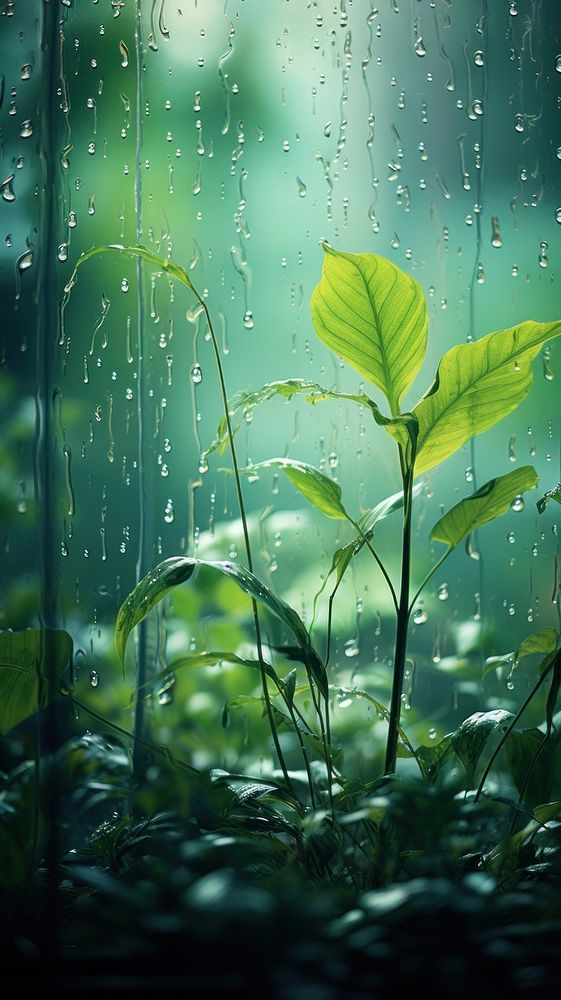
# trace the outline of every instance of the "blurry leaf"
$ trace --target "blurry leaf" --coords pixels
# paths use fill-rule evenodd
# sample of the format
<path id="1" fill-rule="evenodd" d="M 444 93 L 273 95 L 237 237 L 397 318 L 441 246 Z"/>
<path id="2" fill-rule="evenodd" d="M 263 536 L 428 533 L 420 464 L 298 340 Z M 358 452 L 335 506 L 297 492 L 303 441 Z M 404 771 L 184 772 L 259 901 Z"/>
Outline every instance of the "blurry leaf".
<path id="1" fill-rule="evenodd" d="M 475 773 L 479 759 L 486 745 L 493 735 L 504 732 L 513 718 L 513 714 L 505 710 L 496 709 L 488 712 L 477 712 L 464 721 L 459 728 L 450 735 L 450 742 L 453 750 L 464 766 L 467 775 L 468 787 L 473 787 Z"/>
<path id="2" fill-rule="evenodd" d="M 553 489 L 546 492 L 536 503 L 539 514 L 543 513 L 548 503 L 552 500 L 561 504 L 561 481 Z"/>
<path id="3" fill-rule="evenodd" d="M 318 337 L 335 353 L 378 387 L 387 397 L 393 417 L 399 413 L 400 402 L 422 364 L 426 350 L 428 322 L 425 298 L 418 283 L 385 258 L 369 253 L 358 254 L 342 252 L 323 244 L 325 255 L 321 280 L 314 290 L 311 301 L 313 322 Z"/>
<path id="4" fill-rule="evenodd" d="M 0 733 L 5 735 L 18 724 L 31 716 L 40 708 L 46 708 L 57 694 L 55 682 L 71 661 L 73 646 L 71 637 L 64 630 L 44 629 L 28 629 L 20 631 L 0 631 Z"/>
<path id="5" fill-rule="evenodd" d="M 549 799 L 552 781 L 551 766 L 551 756 L 544 744 L 544 735 L 538 728 L 519 730 L 514 729 L 509 736 L 505 745 L 505 755 L 508 768 L 519 793 L 524 792 L 524 801 L 530 805 L 534 805 L 545 802 Z M 528 781 L 528 776 L 531 771 L 531 775 Z"/>
<path id="6" fill-rule="evenodd" d="M 526 466 L 489 481 L 472 494 L 465 498 L 444 514 L 432 529 L 430 536 L 431 540 L 441 542 L 453 549 L 472 532 L 508 511 L 514 497 L 537 485 L 538 477 L 532 466 Z"/>
<path id="7" fill-rule="evenodd" d="M 438 773 L 443 765 L 451 758 L 453 751 L 451 740 L 451 736 L 447 734 L 439 743 L 426 746 L 424 745 L 418 746 L 415 752 L 425 777 L 430 781 L 436 779 Z"/>
<path id="8" fill-rule="evenodd" d="M 345 520 L 349 519 L 341 501 L 341 487 L 314 467 L 305 463 L 287 458 L 274 458 L 256 464 L 246 471 L 251 472 L 256 469 L 272 467 L 281 468 L 295 486 L 308 500 L 312 505 L 331 518 Z"/>
<path id="9" fill-rule="evenodd" d="M 417 474 L 425 472 L 444 461 L 474 435 L 485 431 L 513 411 L 528 394 L 532 381 L 531 364 L 545 342 L 561 334 L 561 322 L 541 323 L 527 321 L 515 327 L 490 334 L 476 341 L 454 347 L 444 355 L 439 364 L 434 384 L 414 408 L 419 421 L 419 437 L 416 470 Z"/>
<path id="10" fill-rule="evenodd" d="M 172 660 L 166 669 L 161 671 L 148 681 L 136 689 L 135 696 L 148 690 L 148 697 L 154 690 L 161 691 L 161 686 L 169 681 L 170 677 L 174 679 L 177 672 L 181 670 L 214 665 L 225 662 L 247 667 L 258 672 L 261 670 L 259 661 L 240 657 L 228 651 L 216 651 L 185 655 Z M 271 679 L 280 684 L 280 680 L 272 666 L 263 660 L 265 672 Z"/>
<path id="11" fill-rule="evenodd" d="M 533 653 L 550 653 L 556 648 L 558 640 L 558 633 L 556 629 L 551 627 L 547 627 L 540 630 L 524 639 L 518 648 L 515 654 L 515 659 L 518 660 Z"/>

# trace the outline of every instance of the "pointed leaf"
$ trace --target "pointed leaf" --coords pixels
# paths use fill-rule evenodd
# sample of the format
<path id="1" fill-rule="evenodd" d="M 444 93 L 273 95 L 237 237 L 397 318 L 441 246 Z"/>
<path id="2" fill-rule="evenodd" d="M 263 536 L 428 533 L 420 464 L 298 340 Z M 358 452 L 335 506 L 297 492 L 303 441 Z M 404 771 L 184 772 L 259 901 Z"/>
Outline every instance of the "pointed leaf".
<path id="1" fill-rule="evenodd" d="M 57 693 L 54 681 L 71 662 L 73 646 L 71 637 L 66 631 L 50 629 L 27 629 L 19 631 L 0 631 L 0 734 L 5 735 L 22 722 L 50 703 Z"/>
<path id="2" fill-rule="evenodd" d="M 127 639 L 132 629 L 144 619 L 152 608 L 174 587 L 189 579 L 197 567 L 206 567 L 222 574 L 230 579 L 253 599 L 262 604 L 291 630 L 304 654 L 304 661 L 322 693 L 327 694 L 327 682 L 324 667 L 312 644 L 308 633 L 298 614 L 285 602 L 274 594 L 256 577 L 241 565 L 228 561 L 210 561 L 186 557 L 173 557 L 162 562 L 143 579 L 126 599 L 118 612 L 116 628 L 116 643 L 120 658 L 123 662 Z"/>
<path id="3" fill-rule="evenodd" d="M 453 549 L 472 532 L 500 516 L 509 510 L 514 497 L 529 489 L 535 488 L 539 479 L 534 467 L 526 466 L 489 481 L 471 495 L 463 499 L 446 513 L 433 527 L 430 536 L 431 540 L 441 542 Z"/>
<path id="4" fill-rule="evenodd" d="M 154 265 L 157 269 L 162 271 L 180 282 L 191 290 L 195 291 L 187 271 L 180 265 L 169 259 L 160 256 L 140 245 L 125 246 L 120 244 L 108 244 L 94 247 L 81 254 L 77 262 L 70 278 L 64 290 L 68 294 L 76 282 L 78 269 L 87 261 L 96 255 L 116 252 L 126 257 L 143 259 Z"/>
<path id="5" fill-rule="evenodd" d="M 553 489 L 546 492 L 536 503 L 539 514 L 543 513 L 548 503 L 553 500 L 561 505 L 561 483 L 558 483 Z"/>
<path id="6" fill-rule="evenodd" d="M 188 560 L 183 557 L 173 557 L 161 563 L 146 575 L 126 598 L 119 610 L 117 617 L 115 631 L 115 642 L 118 654 L 124 669 L 125 663 L 125 651 L 128 638 L 134 627 L 144 620 L 156 604 L 173 588 L 189 579 L 194 571 L 196 564 L 194 560 Z"/>
<path id="7" fill-rule="evenodd" d="M 528 393 L 532 382 L 531 364 L 545 342 L 561 334 L 561 322 L 543 323 L 528 321 L 515 327 L 490 334 L 477 341 L 453 347 L 441 359 L 434 384 L 413 410 L 419 420 L 419 436 L 416 469 L 417 474 L 427 471 L 445 460 L 473 436 L 491 427 L 515 409 Z"/>
<path id="8" fill-rule="evenodd" d="M 335 353 L 378 387 L 386 395 L 392 415 L 399 413 L 399 404 L 421 366 L 426 350 L 428 322 L 425 298 L 418 283 L 385 258 L 369 253 L 343 253 L 323 244 L 325 255 L 321 280 L 314 290 L 311 301 L 313 322 L 318 337 Z"/>
<path id="9" fill-rule="evenodd" d="M 171 681 L 175 683 L 176 675 L 180 670 L 208 666 L 212 666 L 225 662 L 247 667 L 258 672 L 261 666 L 258 660 L 252 660 L 238 656 L 230 651 L 202 651 L 204 652 L 179 657 L 170 662 L 166 669 L 157 673 L 154 677 L 142 685 L 136 687 L 133 698 L 147 691 L 146 698 L 156 690 L 159 694 L 162 690 L 162 686 Z M 265 672 L 274 681 L 280 683 L 280 680 L 271 664 L 263 661 Z"/>
<path id="10" fill-rule="evenodd" d="M 514 655 L 516 661 L 524 657 L 534 653 L 550 653 L 556 648 L 559 636 L 557 630 L 552 627 L 546 627 L 531 635 L 525 638 L 520 645 Z"/>
<path id="11" fill-rule="evenodd" d="M 458 729 L 450 735 L 450 744 L 465 768 L 469 787 L 473 787 L 475 773 L 479 759 L 487 743 L 493 735 L 501 733 L 506 729 L 513 718 L 513 714 L 505 710 L 498 709 L 487 712 L 477 712 L 464 721 Z"/>
<path id="12" fill-rule="evenodd" d="M 256 469 L 272 467 L 281 468 L 294 485 L 306 498 L 312 505 L 329 517 L 342 520 L 350 520 L 341 502 L 342 491 L 340 486 L 317 469 L 309 464 L 287 458 L 274 458 L 255 464 L 245 471 L 252 472 Z"/>

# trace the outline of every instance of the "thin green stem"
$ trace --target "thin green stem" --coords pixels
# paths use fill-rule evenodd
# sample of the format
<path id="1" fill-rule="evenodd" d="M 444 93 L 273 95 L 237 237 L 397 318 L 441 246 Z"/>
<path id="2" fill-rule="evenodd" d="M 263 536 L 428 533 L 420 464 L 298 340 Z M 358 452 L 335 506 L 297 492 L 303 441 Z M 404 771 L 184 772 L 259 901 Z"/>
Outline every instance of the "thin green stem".
<path id="1" fill-rule="evenodd" d="M 412 499 L 414 452 L 408 461 L 400 447 L 400 456 L 404 497 L 400 594 L 397 612 L 395 649 L 391 698 L 385 761 L 385 774 L 395 773 L 400 719 L 402 691 L 405 667 L 410 611 L 409 593 L 410 587 L 412 516 Z"/>
<path id="2" fill-rule="evenodd" d="M 552 660 L 540 676 L 521 706 L 516 713 L 499 742 L 485 768 L 474 798 L 475 803 L 479 800 L 489 773 L 494 762 L 514 728 L 553 667 L 556 660 Z"/>
<path id="3" fill-rule="evenodd" d="M 234 442 L 234 435 L 231 422 L 223 369 L 217 339 L 207 304 L 192 285 L 191 288 L 197 300 L 203 309 L 209 330 L 215 358 L 232 460 L 236 491 L 241 520 L 249 572 L 253 572 L 253 565 L 252 554 L 236 450 Z M 258 659 L 260 668 L 261 682 L 270 730 L 278 759 L 287 786 L 292 792 L 292 786 L 282 751 L 274 718 L 270 694 L 268 689 L 258 608 L 256 600 L 251 598 Z"/>
<path id="4" fill-rule="evenodd" d="M 414 596 L 410 602 L 409 609 L 409 613 L 411 613 L 420 595 L 430 580 L 446 559 L 453 550 L 450 546 L 438 560 L 427 574 L 418 588 Z"/>
<path id="5" fill-rule="evenodd" d="M 377 564 L 389 588 L 396 613 L 398 613 L 398 602 L 396 593 L 392 582 L 386 569 L 377 553 L 371 544 L 367 534 L 360 528 L 359 524 L 349 517 L 350 522 L 358 532 L 363 542 L 367 547 Z"/>

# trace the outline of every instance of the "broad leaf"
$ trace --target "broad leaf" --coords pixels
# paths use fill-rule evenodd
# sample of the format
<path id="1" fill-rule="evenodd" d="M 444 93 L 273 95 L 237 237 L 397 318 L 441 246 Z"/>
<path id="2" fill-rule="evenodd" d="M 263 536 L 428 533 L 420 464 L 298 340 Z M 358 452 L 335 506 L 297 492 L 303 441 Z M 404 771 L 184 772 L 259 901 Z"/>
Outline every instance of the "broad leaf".
<path id="1" fill-rule="evenodd" d="M 380 389 L 386 396 L 393 417 L 399 413 L 401 399 L 411 384 L 423 361 L 426 350 L 428 322 L 425 298 L 418 283 L 385 258 L 369 253 L 354 254 L 338 251 L 323 243 L 325 255 L 321 280 L 314 290 L 311 301 L 313 323 L 318 337 L 334 352 Z"/>
<path id="2" fill-rule="evenodd" d="M 132 629 L 144 619 L 152 608 L 174 587 L 188 580 L 197 567 L 205 567 L 218 572 L 230 579 L 253 599 L 262 604 L 291 630 L 304 654 L 304 661 L 323 695 L 327 695 L 327 682 L 324 667 L 312 644 L 308 633 L 298 614 L 285 602 L 279 598 L 244 567 L 229 561 L 209 561 L 187 557 L 173 557 L 164 561 L 142 579 L 126 599 L 118 613 L 116 627 L 116 646 L 123 665 L 126 643 Z"/>
<path id="3" fill-rule="evenodd" d="M 71 637 L 64 630 L 44 629 L 27 629 L 20 631 L 0 631 L 0 733 L 4 735 L 41 708 L 47 707 L 57 693 L 55 682 L 71 661 L 73 646 Z"/>
<path id="4" fill-rule="evenodd" d="M 450 735 L 450 741 L 452 748 L 464 766 L 466 773 L 469 787 L 473 787 L 476 768 L 483 750 L 492 736 L 504 732 L 513 718 L 513 714 L 505 710 L 498 709 L 487 712 L 477 712 L 464 721 L 458 729 Z"/>
<path id="5" fill-rule="evenodd" d="M 425 777 L 430 781 L 436 780 L 438 774 L 443 765 L 449 760 L 453 753 L 453 749 L 451 743 L 451 736 L 447 735 L 435 745 L 422 745 L 416 748 L 415 754 Z"/>
<path id="6" fill-rule="evenodd" d="M 526 466 L 489 481 L 471 495 L 463 499 L 444 515 L 433 527 L 430 536 L 431 540 L 441 542 L 451 549 L 455 548 L 460 542 L 472 532 L 500 516 L 509 510 L 514 497 L 537 485 L 538 477 L 534 467 Z"/>
<path id="7" fill-rule="evenodd" d="M 287 458 L 274 458 L 255 464 L 245 471 L 252 473 L 255 469 L 272 467 L 281 468 L 294 485 L 306 498 L 313 506 L 329 517 L 342 520 L 350 520 L 341 502 L 342 491 L 340 486 L 317 469 L 309 464 Z"/>
<path id="8" fill-rule="evenodd" d="M 490 334 L 474 342 L 453 347 L 441 359 L 434 384 L 413 410 L 419 421 L 419 436 L 416 469 L 417 474 L 425 472 L 444 461 L 474 435 L 483 432 L 513 411 L 528 394 L 532 381 L 531 364 L 545 342 L 561 334 L 561 322 L 543 323 L 528 321 L 515 327 Z"/>
<path id="9" fill-rule="evenodd" d="M 553 489 L 546 492 L 536 503 L 539 514 L 543 513 L 546 507 L 551 500 L 561 504 L 561 483 L 558 483 Z"/>

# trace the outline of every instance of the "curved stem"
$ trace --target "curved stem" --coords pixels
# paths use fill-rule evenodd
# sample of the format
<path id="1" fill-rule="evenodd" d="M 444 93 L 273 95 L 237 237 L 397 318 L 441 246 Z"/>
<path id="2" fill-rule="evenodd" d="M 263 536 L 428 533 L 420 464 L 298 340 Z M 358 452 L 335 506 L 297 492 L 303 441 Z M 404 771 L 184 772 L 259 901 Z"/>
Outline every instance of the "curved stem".
<path id="1" fill-rule="evenodd" d="M 398 602 L 396 593 L 392 582 L 386 569 L 377 553 L 371 544 L 367 534 L 363 532 L 358 523 L 349 517 L 348 519 L 358 532 L 363 542 L 367 547 L 375 560 L 387 584 L 391 594 L 396 614 L 398 611 Z"/>
<path id="2" fill-rule="evenodd" d="M 196 299 L 203 308 L 209 331 L 215 357 L 231 455 L 238 503 L 246 552 L 247 563 L 249 571 L 253 573 L 253 562 L 247 520 L 232 426 L 230 415 L 224 376 L 217 339 L 208 308 L 204 300 L 192 285 L 191 287 Z M 288 788 L 292 791 L 292 786 L 282 751 L 274 718 L 265 669 L 261 631 L 257 602 L 251 598 L 258 659 L 260 668 L 261 682 L 266 708 L 269 725 L 279 763 Z"/>
<path id="3" fill-rule="evenodd" d="M 409 613 L 411 613 L 416 602 L 422 592 L 434 574 L 440 567 L 453 550 L 453 548 L 449 547 L 426 575 L 416 592 L 409 605 Z"/>

